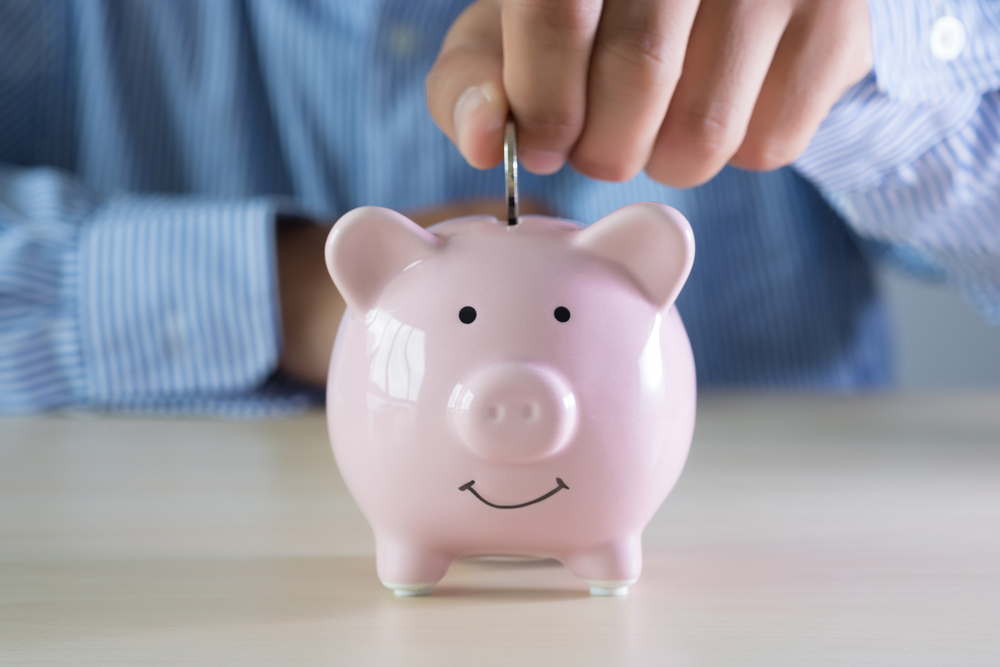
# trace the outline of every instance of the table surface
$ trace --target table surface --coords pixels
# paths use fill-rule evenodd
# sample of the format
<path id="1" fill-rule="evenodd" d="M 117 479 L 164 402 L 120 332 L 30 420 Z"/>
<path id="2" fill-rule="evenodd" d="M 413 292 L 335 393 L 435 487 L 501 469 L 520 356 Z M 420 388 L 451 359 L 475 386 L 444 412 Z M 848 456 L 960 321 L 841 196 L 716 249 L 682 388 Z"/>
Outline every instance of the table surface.
<path id="1" fill-rule="evenodd" d="M 255 422 L 60 416 L 0 419 L 0 664 L 105 664 L 544 665 L 1000 665 L 1000 393 L 930 396 L 703 396 L 691 456 L 681 481 L 646 530 L 644 575 L 625 598 L 594 598 L 555 561 L 459 561 L 429 598 L 396 598 L 375 578 L 372 534 L 335 470 L 321 412 L 285 421 Z"/>

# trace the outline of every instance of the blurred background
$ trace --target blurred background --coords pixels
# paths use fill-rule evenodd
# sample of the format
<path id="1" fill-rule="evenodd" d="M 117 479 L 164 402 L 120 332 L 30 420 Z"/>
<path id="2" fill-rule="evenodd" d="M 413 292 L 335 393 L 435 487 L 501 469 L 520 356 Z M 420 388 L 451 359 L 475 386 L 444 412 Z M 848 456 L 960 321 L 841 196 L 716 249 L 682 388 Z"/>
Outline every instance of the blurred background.
<path id="1" fill-rule="evenodd" d="M 895 337 L 898 389 L 905 391 L 916 391 L 964 387 L 1000 386 L 1000 328 L 991 326 L 953 290 L 943 285 L 925 282 L 890 267 L 880 267 L 876 275 L 886 297 Z"/>

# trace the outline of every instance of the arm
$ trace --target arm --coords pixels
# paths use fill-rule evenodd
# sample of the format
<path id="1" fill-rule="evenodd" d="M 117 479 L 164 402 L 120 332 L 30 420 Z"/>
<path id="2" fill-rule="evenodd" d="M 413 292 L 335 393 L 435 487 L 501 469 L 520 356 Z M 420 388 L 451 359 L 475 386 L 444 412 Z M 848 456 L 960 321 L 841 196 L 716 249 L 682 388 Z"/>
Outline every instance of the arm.
<path id="1" fill-rule="evenodd" d="M 0 413 L 22 413 L 64 408 L 89 408 L 151 412 L 177 412 L 240 416 L 266 416 L 301 410 L 322 397 L 308 387 L 324 384 L 333 340 L 345 305 L 326 272 L 322 251 L 329 228 L 286 217 L 275 232 L 276 205 L 269 200 L 217 201 L 185 197 L 128 196 L 101 198 L 62 172 L 45 168 L 21 169 L 0 166 Z M 454 217 L 481 213 L 501 215 L 505 209 L 502 201 L 472 201 L 411 213 L 412 219 L 425 226 Z M 539 205 L 526 200 L 524 212 L 544 212 Z"/>
<path id="2" fill-rule="evenodd" d="M 188 198 L 126 196 L 103 198 L 87 190 L 64 173 L 45 168 L 20 169 L 0 168 L 0 412 L 26 412 L 69 407 L 152 410 L 225 411 L 261 386 L 279 364 L 280 336 L 275 278 L 274 204 L 265 200 L 223 202 Z"/>
<path id="3" fill-rule="evenodd" d="M 871 1 L 874 72 L 845 95 L 830 113 L 795 167 L 815 183 L 858 233 L 877 242 L 887 257 L 911 270 L 950 282 L 992 322 L 1000 324 L 1000 8 L 994 3 L 963 2 L 951 4 L 952 20 L 926 3 Z"/>
<path id="4" fill-rule="evenodd" d="M 728 163 L 745 169 L 770 170 L 793 163 L 818 186 L 860 234 L 884 242 L 887 253 L 954 283 L 992 319 L 1000 322 L 1000 263 L 998 259 L 998 172 L 1000 11 L 995 3 L 967 0 L 948 4 L 966 27 L 970 43 L 954 60 L 935 59 L 929 47 L 940 3 L 899 0 L 782 0 L 760 4 L 744 0 L 478 0 L 453 24 L 427 81 L 428 106 L 437 123 L 475 167 L 489 167 L 499 161 L 503 118 L 510 112 L 518 119 L 521 162 L 528 170 L 550 174 L 568 161 L 584 175 L 607 180 L 626 180 L 643 168 L 653 179 L 678 188 L 704 183 Z M 938 52 L 952 48 L 949 34 L 935 35 Z"/>

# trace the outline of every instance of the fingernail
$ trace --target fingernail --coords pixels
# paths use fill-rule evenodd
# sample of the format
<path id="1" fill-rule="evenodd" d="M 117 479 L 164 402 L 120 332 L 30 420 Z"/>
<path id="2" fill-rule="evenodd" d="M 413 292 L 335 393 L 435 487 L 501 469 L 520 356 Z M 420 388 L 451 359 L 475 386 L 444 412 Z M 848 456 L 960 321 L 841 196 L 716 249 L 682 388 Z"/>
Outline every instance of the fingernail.
<path id="1" fill-rule="evenodd" d="M 531 172 L 541 175 L 545 175 L 554 173 L 560 169 L 567 159 L 567 154 L 562 152 L 554 151 L 545 151 L 533 149 L 520 149 L 518 157 L 522 165 Z"/>
<path id="2" fill-rule="evenodd" d="M 454 123 L 459 150 L 468 158 L 473 147 L 469 145 L 470 139 L 470 134 L 474 124 L 478 123 L 480 132 L 490 132 L 503 125 L 504 119 L 491 117 L 497 114 L 490 114 L 490 108 L 491 96 L 484 86 L 472 86 L 464 91 L 456 103 L 454 114 Z"/>

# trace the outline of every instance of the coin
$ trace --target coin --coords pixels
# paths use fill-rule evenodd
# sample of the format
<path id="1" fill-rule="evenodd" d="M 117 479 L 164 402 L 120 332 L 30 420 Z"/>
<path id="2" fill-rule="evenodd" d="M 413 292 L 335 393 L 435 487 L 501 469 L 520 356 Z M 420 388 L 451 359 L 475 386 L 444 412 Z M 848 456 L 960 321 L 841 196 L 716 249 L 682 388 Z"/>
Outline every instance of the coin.
<path id="1" fill-rule="evenodd" d="M 504 143 L 504 159 L 508 225 L 512 226 L 518 224 L 517 162 L 516 129 L 514 120 L 510 118 L 506 121 Z"/>

